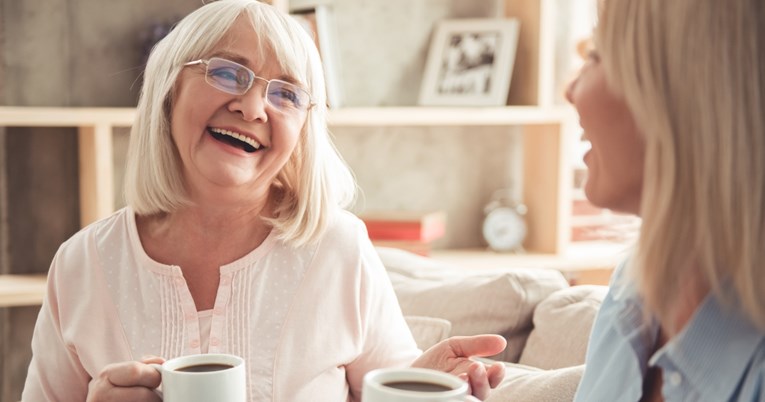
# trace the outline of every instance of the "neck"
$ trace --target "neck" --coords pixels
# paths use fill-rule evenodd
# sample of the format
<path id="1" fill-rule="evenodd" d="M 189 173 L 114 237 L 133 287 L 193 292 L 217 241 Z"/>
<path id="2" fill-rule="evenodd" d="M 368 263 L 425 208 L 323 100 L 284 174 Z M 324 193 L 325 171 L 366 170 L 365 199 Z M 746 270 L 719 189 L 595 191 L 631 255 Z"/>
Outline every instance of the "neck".
<path id="1" fill-rule="evenodd" d="M 662 330 L 666 338 L 671 338 L 679 334 L 690 321 L 710 290 L 705 280 L 701 279 L 701 275 L 693 275 L 693 277 L 683 283 L 672 305 L 668 307 L 668 313 L 661 324 Z M 698 271 L 689 271 L 693 273 Z"/>

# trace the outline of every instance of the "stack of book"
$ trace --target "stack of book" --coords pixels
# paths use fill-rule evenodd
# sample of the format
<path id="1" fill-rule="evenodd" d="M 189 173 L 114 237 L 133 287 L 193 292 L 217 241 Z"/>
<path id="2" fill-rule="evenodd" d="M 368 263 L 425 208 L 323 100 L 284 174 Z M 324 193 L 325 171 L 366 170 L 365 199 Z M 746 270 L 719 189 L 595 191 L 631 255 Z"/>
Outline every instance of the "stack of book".
<path id="1" fill-rule="evenodd" d="M 403 249 L 417 254 L 426 256 L 430 254 L 432 242 L 444 236 L 446 228 L 446 214 L 441 211 L 376 211 L 359 214 L 366 225 L 369 236 L 375 246 L 391 247 Z"/>

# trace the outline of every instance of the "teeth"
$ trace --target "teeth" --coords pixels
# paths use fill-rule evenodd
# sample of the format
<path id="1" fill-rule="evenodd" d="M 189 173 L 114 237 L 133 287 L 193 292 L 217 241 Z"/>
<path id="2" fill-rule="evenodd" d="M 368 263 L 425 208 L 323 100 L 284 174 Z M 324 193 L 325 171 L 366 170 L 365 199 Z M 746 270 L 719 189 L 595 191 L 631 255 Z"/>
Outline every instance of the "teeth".
<path id="1" fill-rule="evenodd" d="M 261 144 L 260 144 L 251 138 L 235 132 L 223 129 L 215 128 L 211 128 L 210 130 L 216 133 L 232 137 L 238 140 L 246 143 L 250 145 L 257 150 L 257 149 L 261 148 Z"/>

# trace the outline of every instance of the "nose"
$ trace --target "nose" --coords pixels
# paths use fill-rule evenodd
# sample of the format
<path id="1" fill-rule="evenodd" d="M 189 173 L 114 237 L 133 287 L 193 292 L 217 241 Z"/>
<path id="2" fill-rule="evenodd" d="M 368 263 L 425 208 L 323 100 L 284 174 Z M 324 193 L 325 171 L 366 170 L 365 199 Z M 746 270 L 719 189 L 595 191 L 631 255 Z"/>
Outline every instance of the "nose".
<path id="1" fill-rule="evenodd" d="M 268 122 L 268 117 L 266 110 L 265 88 L 266 84 L 257 80 L 245 94 L 237 96 L 228 104 L 229 111 L 241 114 L 242 119 L 246 121 L 257 121 Z"/>

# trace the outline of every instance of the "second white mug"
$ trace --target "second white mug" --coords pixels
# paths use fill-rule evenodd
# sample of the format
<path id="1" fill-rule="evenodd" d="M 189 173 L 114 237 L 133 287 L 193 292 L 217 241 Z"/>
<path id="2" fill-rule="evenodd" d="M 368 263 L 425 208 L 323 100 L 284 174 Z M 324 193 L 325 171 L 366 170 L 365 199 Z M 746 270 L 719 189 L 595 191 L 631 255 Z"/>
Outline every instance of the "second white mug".
<path id="1" fill-rule="evenodd" d="M 478 400 L 468 394 L 468 384 L 456 376 L 439 371 L 421 368 L 386 368 L 371 371 L 364 376 L 362 392 L 362 402 L 465 402 Z"/>

